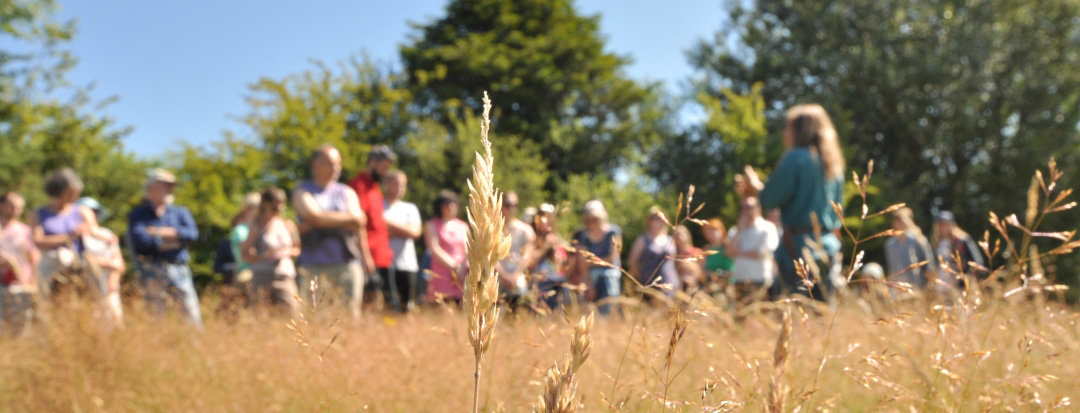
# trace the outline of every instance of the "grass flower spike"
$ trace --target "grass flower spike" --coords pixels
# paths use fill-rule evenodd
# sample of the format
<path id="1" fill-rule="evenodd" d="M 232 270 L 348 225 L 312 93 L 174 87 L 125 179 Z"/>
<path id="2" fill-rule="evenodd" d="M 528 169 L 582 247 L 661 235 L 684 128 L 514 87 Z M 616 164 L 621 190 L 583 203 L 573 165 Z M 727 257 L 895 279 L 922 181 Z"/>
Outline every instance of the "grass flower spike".
<path id="1" fill-rule="evenodd" d="M 467 318 L 469 339 L 474 351 L 475 360 L 474 383 L 474 413 L 478 408 L 480 369 L 483 356 L 488 350 L 494 337 L 494 329 L 500 313 L 497 304 L 499 287 L 495 269 L 495 264 L 509 253 L 511 242 L 509 236 L 504 234 L 504 221 L 501 214 L 502 196 L 494 186 L 493 166 L 494 162 L 489 137 L 491 103 L 485 91 L 483 117 L 481 125 L 481 140 L 484 154 L 477 153 L 472 178 L 468 181 L 469 201 L 467 212 L 470 229 L 467 241 L 467 257 L 470 268 L 465 281 L 463 303 Z"/>

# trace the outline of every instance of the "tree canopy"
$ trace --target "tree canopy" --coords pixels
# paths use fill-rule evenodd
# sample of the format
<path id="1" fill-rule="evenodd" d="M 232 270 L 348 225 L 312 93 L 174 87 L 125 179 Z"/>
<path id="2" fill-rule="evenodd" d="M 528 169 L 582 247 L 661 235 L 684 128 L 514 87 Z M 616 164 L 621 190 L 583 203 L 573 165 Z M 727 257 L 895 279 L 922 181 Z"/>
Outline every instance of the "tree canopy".
<path id="1" fill-rule="evenodd" d="M 485 90 L 490 92 L 494 103 L 493 117 L 498 131 L 534 142 L 549 168 L 558 178 L 565 179 L 572 173 L 613 173 L 668 135 L 667 114 L 662 105 L 658 84 L 642 84 L 627 78 L 623 70 L 630 59 L 605 50 L 605 41 L 599 33 L 599 16 L 580 16 L 570 0 L 540 1 L 454 0 L 449 2 L 444 16 L 425 24 L 414 24 L 415 33 L 401 49 L 402 62 L 420 114 L 438 120 L 447 126 L 467 113 L 478 113 L 481 107 L 479 98 Z"/>
<path id="2" fill-rule="evenodd" d="M 86 88 L 70 85 L 65 76 L 77 61 L 65 47 L 75 33 L 74 22 L 57 22 L 51 19 L 56 5 L 51 1 L 22 1 L 2 0 L 0 4 L 0 36 L 10 48 L 0 48 L 0 188 L 22 192 L 30 206 L 41 205 L 46 199 L 43 189 L 43 177 L 50 171 L 67 166 L 77 171 L 84 181 L 86 194 L 95 197 L 112 211 L 123 212 L 139 201 L 144 163 L 131 154 L 124 151 L 121 140 L 129 129 L 116 127 L 113 120 L 95 113 L 106 102 L 94 102 Z M 126 221 L 118 214 L 103 223 L 119 233 L 126 229 Z"/>

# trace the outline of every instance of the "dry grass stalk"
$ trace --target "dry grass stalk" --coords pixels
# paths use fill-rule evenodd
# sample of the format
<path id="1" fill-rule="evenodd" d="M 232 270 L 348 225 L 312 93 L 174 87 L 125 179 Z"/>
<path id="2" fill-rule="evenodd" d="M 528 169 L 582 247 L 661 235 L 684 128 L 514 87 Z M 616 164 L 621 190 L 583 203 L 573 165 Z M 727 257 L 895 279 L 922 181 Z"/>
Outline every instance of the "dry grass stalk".
<path id="1" fill-rule="evenodd" d="M 773 362 L 774 371 L 769 386 L 769 392 L 767 400 L 768 411 L 773 413 L 785 411 L 785 403 L 786 387 L 782 382 L 782 378 L 786 365 L 790 350 L 790 340 L 792 325 L 790 311 L 786 311 L 783 317 L 783 323 L 780 329 L 779 335 L 774 349 Z"/>
<path id="2" fill-rule="evenodd" d="M 485 91 L 483 117 L 481 125 L 481 138 L 484 154 L 477 153 L 472 177 L 468 182 L 469 192 L 468 221 L 470 228 L 467 244 L 467 254 L 470 270 L 464 284 L 464 295 L 463 302 L 468 324 L 468 334 L 475 356 L 473 411 L 479 411 L 479 383 L 482 360 L 494 337 L 494 328 L 499 318 L 498 299 L 498 282 L 495 272 L 495 264 L 508 254 L 511 244 L 509 236 L 504 234 L 504 220 L 501 214 L 502 196 L 494 186 L 493 166 L 494 162 L 489 137 L 491 103 Z"/>
<path id="3" fill-rule="evenodd" d="M 564 358 L 561 368 L 558 362 L 547 371 L 544 382 L 544 391 L 533 410 L 536 413 L 571 413 L 577 411 L 579 404 L 577 394 L 578 383 L 575 379 L 578 371 L 590 355 L 593 344 L 593 340 L 590 332 L 594 322 L 594 315 L 590 314 L 587 318 L 583 316 L 575 328 L 574 336 L 570 346 L 571 350 L 570 355 Z"/>

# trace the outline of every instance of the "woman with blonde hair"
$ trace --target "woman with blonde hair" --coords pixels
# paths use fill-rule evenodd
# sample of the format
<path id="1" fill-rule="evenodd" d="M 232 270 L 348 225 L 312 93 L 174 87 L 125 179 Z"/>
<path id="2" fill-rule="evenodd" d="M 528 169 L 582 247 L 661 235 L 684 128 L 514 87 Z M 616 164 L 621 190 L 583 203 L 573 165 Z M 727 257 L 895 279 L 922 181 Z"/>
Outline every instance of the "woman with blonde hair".
<path id="1" fill-rule="evenodd" d="M 886 240 L 885 244 L 886 264 L 890 281 L 907 283 L 916 288 L 925 288 L 927 280 L 926 275 L 936 269 L 936 262 L 929 243 L 920 228 L 914 223 L 912 209 L 905 207 L 897 210 L 892 214 L 892 228 L 901 233 Z M 925 265 L 917 265 L 925 261 Z"/>
<path id="2" fill-rule="evenodd" d="M 842 280 L 839 276 L 841 239 L 838 234 L 842 218 L 833 211 L 832 203 L 843 203 L 845 162 L 835 127 L 824 108 L 815 104 L 793 106 L 787 111 L 783 142 L 786 150 L 780 162 L 770 175 L 767 183 L 761 181 L 752 167 L 746 166 L 745 175 L 736 175 L 737 188 L 743 197 L 758 197 L 762 209 L 780 209 L 783 228 L 782 243 L 775 253 L 781 277 L 779 285 L 783 290 L 802 293 L 823 301 Z M 806 262 L 813 272 L 813 289 L 807 289 L 795 267 L 795 259 L 809 258 Z"/>

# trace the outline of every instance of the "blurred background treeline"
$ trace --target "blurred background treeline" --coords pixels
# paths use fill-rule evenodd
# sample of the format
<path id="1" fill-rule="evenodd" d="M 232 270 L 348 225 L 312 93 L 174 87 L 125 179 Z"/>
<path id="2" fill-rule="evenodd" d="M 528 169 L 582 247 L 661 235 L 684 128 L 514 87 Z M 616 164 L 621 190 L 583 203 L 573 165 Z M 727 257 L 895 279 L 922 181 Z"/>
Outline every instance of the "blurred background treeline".
<path id="1" fill-rule="evenodd" d="M 656 203 L 672 211 L 679 193 L 696 184 L 695 200 L 708 203 L 698 217 L 735 218 L 733 175 L 749 164 L 766 171 L 780 158 L 783 109 L 802 101 L 822 103 L 837 124 L 850 169 L 862 175 L 869 160 L 875 161 L 871 210 L 906 201 L 928 233 L 932 213 L 945 208 L 954 212 L 961 227 L 980 240 L 989 210 L 1003 215 L 1023 211 L 1033 172 L 1053 156 L 1064 169 L 1066 187 L 1077 183 L 1080 129 L 1080 0 L 875 0 L 718 2 L 728 16 L 717 24 L 715 36 L 685 50 L 694 68 L 676 95 L 656 83 L 629 78 L 625 69 L 633 57 L 610 50 L 599 30 L 599 16 L 579 13 L 571 0 L 449 0 L 442 16 L 418 23 L 400 46 L 400 61 L 380 62 L 361 56 L 342 56 L 338 62 L 313 62 L 308 70 L 282 78 L 252 79 L 247 99 L 249 111 L 209 146 L 184 145 L 161 157 L 143 158 L 125 150 L 123 142 L 131 127 L 101 114 L 113 96 L 95 96 L 89 88 L 69 83 L 64 76 L 77 62 L 66 46 L 77 33 L 75 21 L 58 21 L 52 0 L 0 0 L 0 189 L 22 191 L 31 205 L 43 204 L 42 176 L 52 169 L 70 165 L 86 180 L 86 195 L 96 197 L 115 213 L 104 223 L 117 232 L 126 230 L 125 213 L 140 201 L 145 169 L 160 166 L 179 172 L 178 203 L 190 207 L 202 230 L 201 240 L 193 247 L 196 276 L 210 283 L 213 246 L 225 235 L 243 195 L 270 184 L 289 189 L 305 177 L 307 155 L 326 141 L 342 149 L 346 178 L 361 170 L 367 150 L 374 144 L 391 144 L 410 179 L 408 198 L 430 216 L 428 204 L 440 188 L 462 191 L 477 148 L 479 97 L 488 90 L 493 98 L 497 185 L 519 193 L 524 206 L 548 202 L 568 206 L 559 226 L 568 232 L 579 225 L 578 209 L 587 199 L 601 198 L 630 240 L 642 230 L 647 207 Z M 1060 282 L 1076 285 L 1080 262 L 1073 254 L 1045 265 Z M 1071 210 L 1044 224 L 1059 231 L 1080 227 Z M 698 107 L 704 115 L 686 122 L 685 108 Z M 869 222 L 875 231 L 889 224 L 884 217 Z M 869 260 L 883 261 L 870 243 Z"/>

